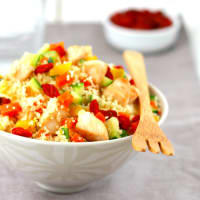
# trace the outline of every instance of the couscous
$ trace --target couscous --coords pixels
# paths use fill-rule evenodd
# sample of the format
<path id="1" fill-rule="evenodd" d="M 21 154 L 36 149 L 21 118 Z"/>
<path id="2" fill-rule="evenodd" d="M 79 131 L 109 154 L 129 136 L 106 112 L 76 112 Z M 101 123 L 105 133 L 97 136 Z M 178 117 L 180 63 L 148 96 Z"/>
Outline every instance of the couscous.
<path id="1" fill-rule="evenodd" d="M 134 80 L 128 78 L 122 66 L 112 64 L 108 64 L 98 59 L 92 52 L 91 46 L 71 46 L 67 49 L 64 48 L 64 42 L 53 44 L 46 44 L 39 50 L 37 54 L 26 53 L 18 60 L 13 63 L 9 73 L 3 77 L 0 77 L 0 129 L 9 133 L 34 139 L 59 142 L 86 142 L 99 141 L 119 138 L 134 134 L 139 121 L 138 96 L 140 92 L 135 86 Z M 151 95 L 151 104 L 155 119 L 158 121 L 161 114 L 158 101 L 156 96 Z"/>

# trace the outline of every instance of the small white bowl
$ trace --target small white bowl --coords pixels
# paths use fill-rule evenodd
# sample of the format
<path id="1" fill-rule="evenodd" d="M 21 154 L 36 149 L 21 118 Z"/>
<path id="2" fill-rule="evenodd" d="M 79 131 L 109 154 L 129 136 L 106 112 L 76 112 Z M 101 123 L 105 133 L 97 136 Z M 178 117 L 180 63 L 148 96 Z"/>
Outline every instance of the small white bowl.
<path id="1" fill-rule="evenodd" d="M 173 45 L 176 41 L 179 33 L 180 27 L 180 19 L 176 16 L 171 16 L 169 17 L 172 21 L 173 22 L 171 26 L 165 28 L 154 30 L 135 30 L 121 27 L 121 26 L 116 25 L 110 21 L 110 15 L 104 22 L 103 24 L 105 37 L 108 43 L 112 46 L 120 50 L 125 50 L 127 49 L 134 50 L 146 53 L 154 52 L 162 50 L 167 48 Z"/>
<path id="2" fill-rule="evenodd" d="M 9 167 L 16 171 L 20 171 L 25 175 L 29 177 L 29 180 L 36 182 L 38 186 L 48 191 L 59 193 L 68 193 L 80 191 L 89 186 L 91 183 L 101 179 L 111 174 L 125 163 L 131 157 L 135 156 L 137 152 L 132 149 L 131 140 L 131 136 L 126 137 L 114 140 L 106 141 L 82 143 L 77 143 L 51 142 L 32 139 L 14 135 L 6 132 L 0 131 L 0 159 Z M 168 106 L 167 101 L 163 94 L 154 86 L 150 85 L 149 87 L 152 94 L 156 94 L 160 102 L 162 113 L 161 119 L 159 122 L 159 126 L 163 123 L 167 116 L 168 112 Z"/>

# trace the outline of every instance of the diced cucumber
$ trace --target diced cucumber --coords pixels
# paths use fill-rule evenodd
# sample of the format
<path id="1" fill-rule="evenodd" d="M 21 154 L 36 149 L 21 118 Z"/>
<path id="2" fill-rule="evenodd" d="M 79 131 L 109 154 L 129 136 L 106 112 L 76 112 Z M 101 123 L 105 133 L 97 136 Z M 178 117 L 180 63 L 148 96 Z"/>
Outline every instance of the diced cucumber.
<path id="1" fill-rule="evenodd" d="M 71 91 L 71 95 L 73 96 L 73 103 L 76 104 L 82 104 L 83 100 L 83 97 L 81 96 L 82 95 L 74 91 Z"/>
<path id="2" fill-rule="evenodd" d="M 41 54 L 36 54 L 32 61 L 32 65 L 35 67 L 37 67 L 38 66 L 40 61 L 44 56 Z"/>
<path id="3" fill-rule="evenodd" d="M 62 131 L 66 138 L 67 139 L 69 139 L 69 129 L 67 128 L 61 128 Z"/>
<path id="4" fill-rule="evenodd" d="M 33 77 L 30 81 L 30 87 L 34 90 L 35 90 L 39 91 L 41 88 L 41 86 L 39 82 L 36 78 Z"/>
<path id="5" fill-rule="evenodd" d="M 120 133 L 119 122 L 117 118 L 116 117 L 112 117 L 106 121 L 105 124 L 107 128 L 109 136 L 109 139 L 113 139 L 120 138 Z"/>
<path id="6" fill-rule="evenodd" d="M 80 59 L 79 62 L 81 64 L 82 64 L 86 61 L 84 59 Z"/>
<path id="7" fill-rule="evenodd" d="M 102 88 L 103 87 L 106 87 L 110 85 L 111 83 L 112 85 L 113 80 L 107 77 L 104 77 L 101 83 Z"/>
<path id="8" fill-rule="evenodd" d="M 150 95 L 150 100 L 154 101 L 156 98 L 156 96 L 154 95 Z"/>
<path id="9" fill-rule="evenodd" d="M 123 129 L 121 135 L 120 133 L 120 137 L 124 137 L 128 136 L 127 131 Z"/>
<path id="10" fill-rule="evenodd" d="M 48 59 L 48 63 L 53 63 L 53 60 L 50 56 Z"/>
<path id="11" fill-rule="evenodd" d="M 43 54 L 47 52 L 48 50 L 49 52 L 50 46 L 47 42 L 46 44 L 45 44 L 38 50 L 37 54 Z"/>
<path id="12" fill-rule="evenodd" d="M 72 85 L 71 86 L 73 91 L 79 94 L 83 94 L 82 93 L 84 90 L 84 83 L 76 83 Z"/>
<path id="13" fill-rule="evenodd" d="M 51 58 L 53 61 L 54 64 L 57 60 L 60 60 L 59 54 L 55 51 L 48 51 L 42 55 L 48 58 Z"/>
<path id="14" fill-rule="evenodd" d="M 158 114 L 158 110 L 154 109 L 151 111 L 156 114 Z"/>
<path id="15" fill-rule="evenodd" d="M 32 53 L 25 52 L 24 54 L 20 59 L 20 63 L 26 65 L 32 65 L 32 63 L 34 60 L 36 56 L 36 54 L 32 54 Z"/>

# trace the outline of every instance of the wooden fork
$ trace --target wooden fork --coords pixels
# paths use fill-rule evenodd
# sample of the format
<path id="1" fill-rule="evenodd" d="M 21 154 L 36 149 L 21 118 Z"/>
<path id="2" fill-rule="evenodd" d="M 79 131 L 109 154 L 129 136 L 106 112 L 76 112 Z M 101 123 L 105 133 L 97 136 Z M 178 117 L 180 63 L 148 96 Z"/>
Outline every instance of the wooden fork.
<path id="1" fill-rule="evenodd" d="M 148 149 L 152 152 L 154 153 L 158 153 L 161 151 L 163 154 L 168 155 L 174 155 L 174 151 L 173 147 L 170 142 L 165 135 L 154 118 L 152 112 L 150 105 L 149 93 L 146 73 L 144 61 L 143 57 L 140 53 L 132 51 L 125 51 L 123 54 L 124 59 L 128 67 L 128 69 L 131 75 L 135 82 L 136 86 L 139 90 L 140 92 L 139 96 L 140 110 L 140 120 L 137 128 L 132 138 L 132 142 L 133 148 L 137 151 L 146 151 L 148 145 Z"/>

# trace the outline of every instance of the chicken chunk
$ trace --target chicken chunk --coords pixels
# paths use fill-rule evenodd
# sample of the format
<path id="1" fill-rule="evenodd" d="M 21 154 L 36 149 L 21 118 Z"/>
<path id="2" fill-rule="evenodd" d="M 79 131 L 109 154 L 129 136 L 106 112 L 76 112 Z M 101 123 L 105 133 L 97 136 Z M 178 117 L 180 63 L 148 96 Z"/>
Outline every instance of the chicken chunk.
<path id="1" fill-rule="evenodd" d="M 44 111 L 44 113 L 42 114 L 40 122 L 41 122 L 42 127 L 43 127 L 47 128 L 49 132 L 53 134 L 54 133 L 59 129 L 60 123 L 63 119 L 69 116 L 68 112 L 66 110 L 62 110 L 62 109 L 58 107 L 57 103 L 57 99 L 55 98 L 53 98 L 48 102 L 47 107 Z"/>
<path id="2" fill-rule="evenodd" d="M 68 55 L 69 62 L 70 60 L 72 63 L 76 63 L 77 62 L 81 59 L 88 58 L 86 57 L 91 57 L 92 55 L 92 47 L 90 46 L 83 46 L 73 45 L 75 46 L 71 46 L 67 49 Z"/>
<path id="3" fill-rule="evenodd" d="M 104 77 L 107 71 L 107 66 L 103 61 L 97 60 L 90 60 L 92 61 L 88 61 L 84 62 L 85 72 L 90 76 L 91 76 L 95 84 L 100 84 Z"/>
<path id="4" fill-rule="evenodd" d="M 119 78 L 117 79 L 103 91 L 103 94 L 104 96 L 113 100 L 116 99 L 119 104 L 123 106 L 126 106 L 130 101 L 134 101 L 138 96 L 138 92 L 135 87 L 131 86 L 128 80 L 124 78 Z"/>
<path id="5" fill-rule="evenodd" d="M 108 135 L 108 131 L 107 131 L 106 127 L 102 121 L 95 117 L 92 113 L 81 110 L 78 114 L 78 121 L 76 125 L 77 132 L 81 134 L 87 141 L 100 141 L 107 140 L 109 139 Z"/>
<path id="6" fill-rule="evenodd" d="M 10 72 L 10 74 L 9 72 L 7 78 L 12 79 L 16 79 L 22 81 L 26 80 L 31 74 L 34 70 L 34 68 L 30 63 L 30 59 L 27 59 L 32 56 L 31 54 L 27 53 L 25 53 L 20 60 L 18 60 L 14 61 L 14 62 L 11 67 Z"/>

